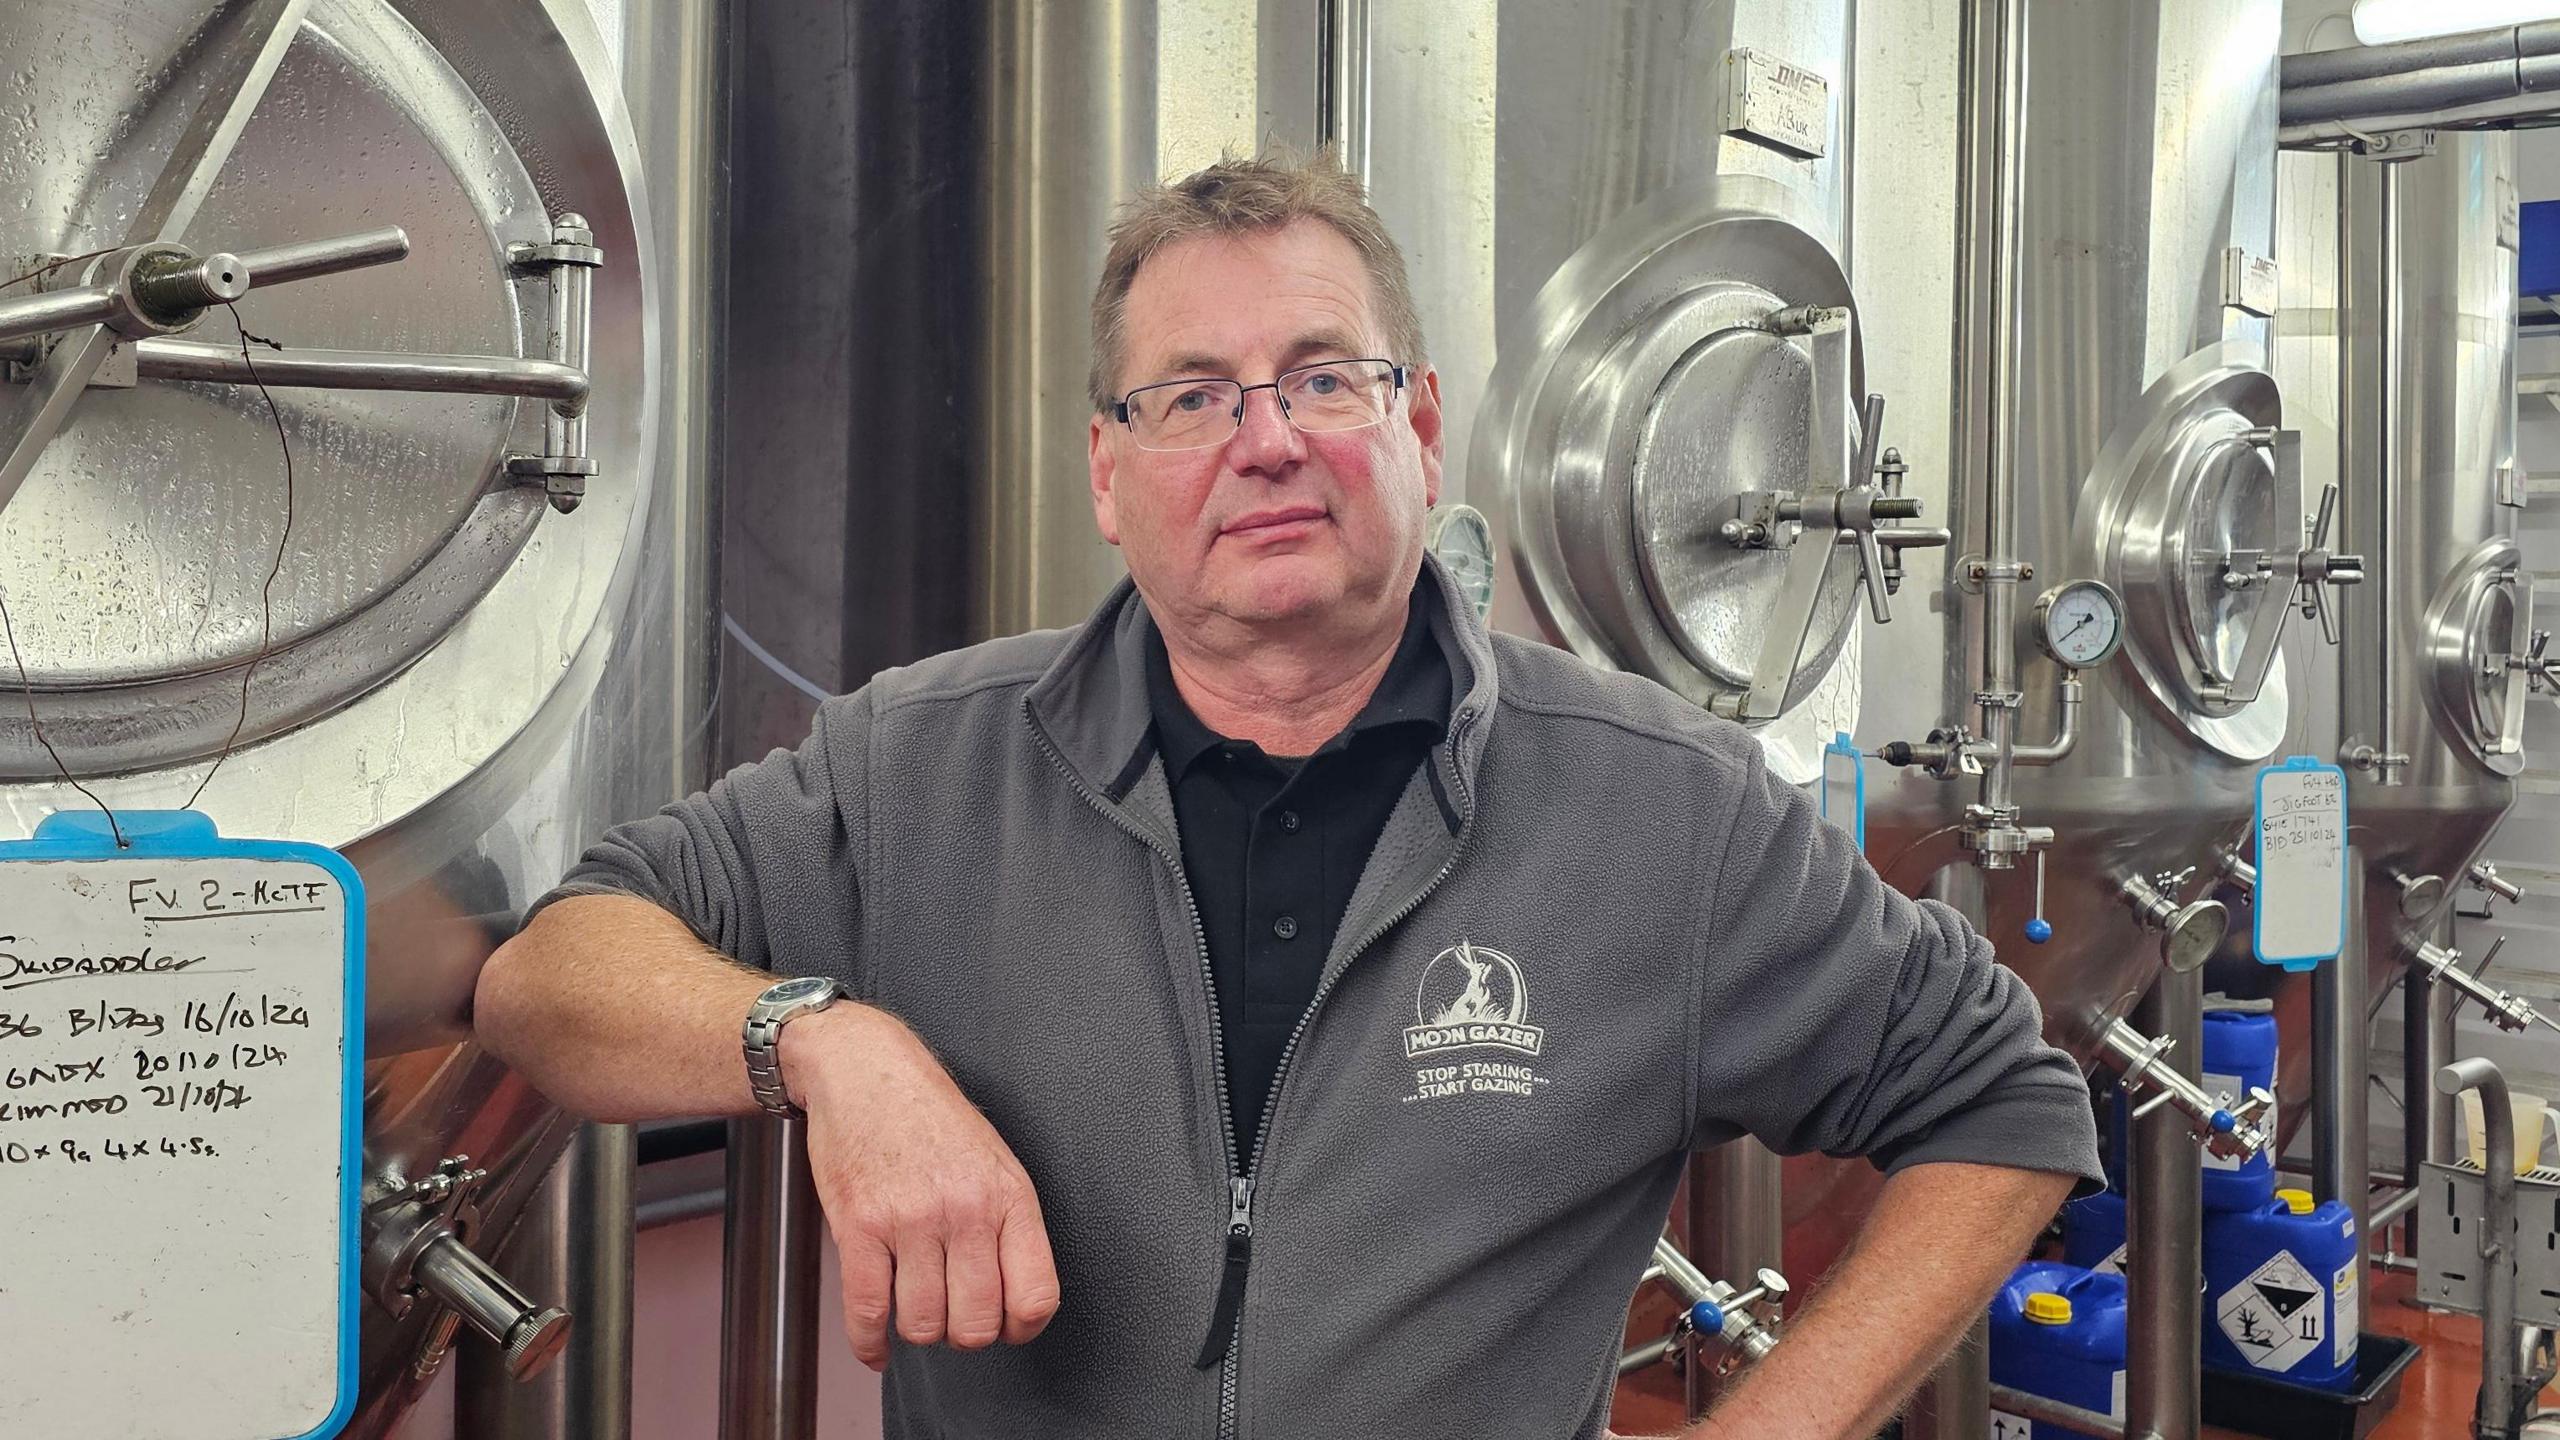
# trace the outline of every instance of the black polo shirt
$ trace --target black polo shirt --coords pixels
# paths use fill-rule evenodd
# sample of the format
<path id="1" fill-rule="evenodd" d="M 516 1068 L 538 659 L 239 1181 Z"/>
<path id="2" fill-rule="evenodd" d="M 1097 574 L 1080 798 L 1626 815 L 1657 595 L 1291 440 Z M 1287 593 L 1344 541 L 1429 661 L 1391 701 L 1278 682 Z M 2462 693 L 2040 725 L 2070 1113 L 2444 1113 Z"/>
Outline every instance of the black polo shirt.
<path id="1" fill-rule="evenodd" d="M 1288 1039 L 1314 993 L 1338 926 L 1378 836 L 1413 773 L 1445 735 L 1451 701 L 1451 671 L 1429 623 L 1441 602 L 1432 585 L 1417 585 L 1400 645 L 1368 703 L 1346 728 L 1307 757 L 1271 757 L 1253 742 L 1227 739 L 1206 728 L 1178 694 L 1162 638 L 1151 634 L 1147 659 L 1155 741 L 1171 786 L 1184 864 L 1206 934 L 1240 1166 L 1250 1166 L 1262 1113 Z"/>

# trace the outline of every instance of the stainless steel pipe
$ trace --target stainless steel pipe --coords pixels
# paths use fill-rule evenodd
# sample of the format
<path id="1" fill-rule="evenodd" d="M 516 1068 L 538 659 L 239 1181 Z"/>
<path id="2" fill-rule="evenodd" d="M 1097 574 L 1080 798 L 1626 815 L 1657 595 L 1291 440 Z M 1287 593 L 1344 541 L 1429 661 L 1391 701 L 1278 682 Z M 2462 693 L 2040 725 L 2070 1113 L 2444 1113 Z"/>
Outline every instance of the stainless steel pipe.
<path id="1" fill-rule="evenodd" d="M 2545 21 L 2499 29 L 2377 46 L 2355 46 L 2283 57 L 2281 64 L 2280 141 L 2299 144 L 2342 138 L 2358 128 L 2387 129 L 2422 124 L 2453 128 L 2560 114 L 2560 21 Z"/>
<path id="2" fill-rule="evenodd" d="M 2365 1261 L 2370 1249 L 2369 1113 L 2370 1021 L 2365 999 L 2368 971 L 2363 946 L 2350 943 L 2338 957 L 2315 968 L 2312 977 L 2314 1192 L 2317 1199 L 2343 1202 L 2354 1216 L 2356 1248 L 2353 1273 L 2358 1295 L 2369 1294 Z M 2348 916 L 2362 916 L 2362 867 L 2350 867 Z M 2356 926 L 2351 936 L 2365 938 L 2364 926 Z"/>
<path id="3" fill-rule="evenodd" d="M 1784 1223 L 1781 1158 L 1756 1141 L 1744 1137 L 1695 1158 L 1691 1164 L 1687 1225 L 1688 1253 L 1701 1277 L 1746 1277 L 1783 1266 Z M 1710 1364 L 1690 1365 L 1683 1380 L 1688 1415 L 1699 1416 L 1717 1399 L 1723 1384 Z"/>
<path id="4" fill-rule="evenodd" d="M 804 1142 L 805 1122 L 758 1116 L 732 1121 L 728 1144 L 728 1207 L 724 1233 L 724 1292 L 719 1440 L 803 1440 L 814 1433 L 817 1393 L 816 1352 L 820 1213 Z"/>
<path id="5" fill-rule="evenodd" d="M 501 357 L 294 349 L 256 352 L 245 358 L 237 347 L 197 341 L 152 338 L 135 344 L 137 373 L 146 378 L 272 386 L 514 396 L 547 401 L 558 415 L 583 413 L 590 395 L 590 376 L 579 368 L 545 361 Z"/>
<path id="6" fill-rule="evenodd" d="M 2479 1090 L 2485 1136 L 2484 1210 L 2478 1229 L 2478 1255 L 2481 1261 L 2482 1377 L 2475 1417 L 2475 1434 L 2483 1440 L 2505 1440 L 2513 1435 L 2518 1396 L 2516 1353 L 2515 1278 L 2509 1244 L 2514 1231 L 2516 1198 L 2512 1109 L 2508 1088 L 2499 1067 L 2484 1058 L 2468 1057 L 2447 1063 L 2435 1076 L 2435 1091 L 2450 1097 L 2470 1088 Z"/>
<path id="7" fill-rule="evenodd" d="M 2163 1440 L 2196 1440 L 2201 1431 L 2199 1365 L 2203 1316 L 2200 1288 L 2202 1200 L 2200 1155 L 2183 1116 L 2164 1106 L 2133 1122 L 2134 1150 L 2128 1197 L 2129 1289 L 2126 1434 Z M 2140 1028 L 2175 1043 L 2160 1061 L 2192 1084 L 2200 1082 L 2198 1064 L 2202 1043 L 2202 970 L 2164 971 L 2137 1011 Z"/>

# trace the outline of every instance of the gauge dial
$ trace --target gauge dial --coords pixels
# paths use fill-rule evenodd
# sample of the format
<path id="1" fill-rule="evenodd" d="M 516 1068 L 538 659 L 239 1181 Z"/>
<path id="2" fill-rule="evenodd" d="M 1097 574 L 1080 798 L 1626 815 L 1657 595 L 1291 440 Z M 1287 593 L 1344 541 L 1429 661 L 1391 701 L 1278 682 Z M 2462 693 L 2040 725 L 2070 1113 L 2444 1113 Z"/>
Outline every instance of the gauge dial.
<path id="1" fill-rule="evenodd" d="M 2076 671 L 2091 668 L 2111 658 L 2122 642 L 2124 614 L 2121 601 L 2111 588 L 2095 580 L 2076 580 L 2049 590 L 2035 604 L 2037 642 L 2058 663 Z"/>

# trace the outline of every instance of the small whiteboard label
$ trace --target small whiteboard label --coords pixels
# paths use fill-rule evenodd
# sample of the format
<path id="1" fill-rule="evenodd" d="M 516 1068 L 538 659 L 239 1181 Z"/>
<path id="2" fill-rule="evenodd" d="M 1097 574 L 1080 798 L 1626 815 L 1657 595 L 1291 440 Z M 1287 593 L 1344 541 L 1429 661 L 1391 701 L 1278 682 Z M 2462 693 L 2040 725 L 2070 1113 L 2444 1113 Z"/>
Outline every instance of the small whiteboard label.
<path id="1" fill-rule="evenodd" d="M 2262 963 L 2300 971 L 2339 955 L 2346 937 L 2348 887 L 2346 781 L 2341 768 L 2301 756 L 2259 772 L 2254 827 L 2255 864 L 2259 875 L 2254 898 L 2253 945 Z"/>
<path id="2" fill-rule="evenodd" d="M 51 816 L 32 841 L 0 844 L 0 1318 L 12 1378 L 0 1386 L 0 1435 L 76 1440 L 276 1440 L 337 1434 L 354 1404 L 362 883 L 342 858 L 315 845 L 219 839 L 208 819 L 187 811 L 119 814 L 130 847 L 118 849 L 99 816 Z"/>

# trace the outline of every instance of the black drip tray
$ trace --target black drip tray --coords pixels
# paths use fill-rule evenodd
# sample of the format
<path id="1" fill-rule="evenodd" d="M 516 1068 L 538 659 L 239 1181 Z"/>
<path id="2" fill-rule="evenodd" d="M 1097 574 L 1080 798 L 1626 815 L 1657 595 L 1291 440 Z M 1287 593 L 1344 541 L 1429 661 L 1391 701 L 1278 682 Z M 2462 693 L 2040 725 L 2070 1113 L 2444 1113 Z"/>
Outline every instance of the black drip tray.
<path id="1" fill-rule="evenodd" d="M 2366 1333 L 2359 1338 L 2355 1380 L 2349 1391 L 2336 1392 L 2269 1377 L 2244 1376 L 2207 1369 L 2202 1375 L 2201 1410 L 2205 1424 L 2271 1440 L 2363 1440 L 2397 1404 L 2403 1373 L 2420 1352 L 2415 1342 Z"/>

